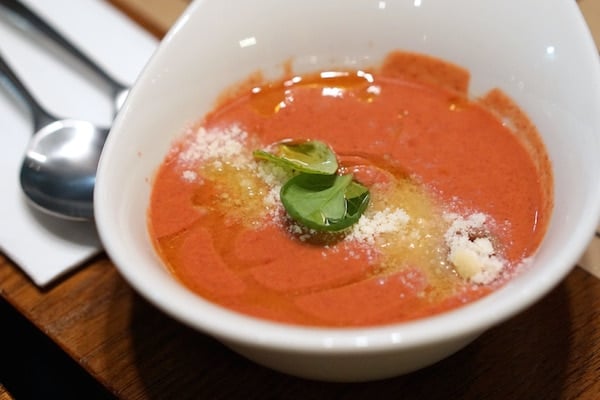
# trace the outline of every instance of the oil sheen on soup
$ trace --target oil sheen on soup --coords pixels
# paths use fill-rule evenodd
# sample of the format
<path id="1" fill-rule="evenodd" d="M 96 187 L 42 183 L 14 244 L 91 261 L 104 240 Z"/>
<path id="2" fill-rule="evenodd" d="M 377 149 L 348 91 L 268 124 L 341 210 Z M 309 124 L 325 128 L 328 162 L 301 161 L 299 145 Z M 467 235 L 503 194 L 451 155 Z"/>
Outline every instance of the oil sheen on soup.
<path id="1" fill-rule="evenodd" d="M 260 318 L 301 325 L 341 327 L 396 323 L 434 315 L 476 300 L 504 284 L 529 263 L 545 232 L 553 202 L 551 166 L 536 129 L 522 111 L 498 89 L 474 100 L 468 97 L 469 72 L 455 65 L 424 55 L 394 51 L 380 66 L 371 70 L 333 70 L 298 76 L 291 73 L 280 81 L 241 84 L 209 113 L 180 136 L 158 169 L 154 179 L 148 215 L 149 232 L 160 257 L 176 278 L 198 295 L 230 309 Z M 342 170 L 369 190 L 370 202 L 357 222 L 335 233 L 309 228 L 291 217 L 281 203 L 281 188 L 294 172 L 256 158 L 253 152 L 289 140 L 318 140 L 333 149 Z"/>

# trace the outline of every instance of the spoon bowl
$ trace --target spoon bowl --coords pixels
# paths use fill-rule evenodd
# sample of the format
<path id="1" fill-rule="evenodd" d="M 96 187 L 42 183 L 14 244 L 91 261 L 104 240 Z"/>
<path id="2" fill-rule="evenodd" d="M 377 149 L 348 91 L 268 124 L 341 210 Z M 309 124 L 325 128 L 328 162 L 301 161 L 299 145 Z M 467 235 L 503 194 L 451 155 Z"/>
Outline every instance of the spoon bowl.
<path id="1" fill-rule="evenodd" d="M 54 121 L 44 126 L 35 133 L 28 145 L 20 171 L 20 182 L 25 194 L 35 207 L 56 216 L 77 219 L 91 219 L 93 215 L 93 193 L 96 171 L 101 151 L 109 130 L 104 128 L 99 128 L 87 121 L 68 119 Z"/>
<path id="2" fill-rule="evenodd" d="M 109 132 L 108 128 L 100 128 L 88 121 L 58 118 L 46 111 L 31 94 L 0 54 L 0 83 L 24 102 L 29 108 L 33 117 L 34 133 L 27 147 L 20 171 L 20 183 L 27 198 L 34 207 L 46 213 L 63 218 L 77 220 L 93 220 L 93 195 L 97 168 L 102 148 Z"/>

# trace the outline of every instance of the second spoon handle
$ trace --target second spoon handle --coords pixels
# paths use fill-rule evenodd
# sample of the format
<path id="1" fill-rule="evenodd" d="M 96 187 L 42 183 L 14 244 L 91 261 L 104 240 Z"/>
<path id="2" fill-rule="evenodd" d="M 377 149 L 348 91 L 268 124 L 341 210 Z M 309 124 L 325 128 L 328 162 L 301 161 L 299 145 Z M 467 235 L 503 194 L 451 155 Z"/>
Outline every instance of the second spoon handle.
<path id="1" fill-rule="evenodd" d="M 33 96 L 5 60 L 3 58 L 1 53 L 0 56 L 0 85 L 6 87 L 4 88 L 25 103 L 28 107 L 32 115 L 35 130 L 55 120 L 55 117 L 45 110 Z"/>
<path id="2" fill-rule="evenodd" d="M 116 93 L 125 89 L 127 87 L 117 81 L 95 62 L 59 32 L 43 19 L 19 0 L 0 0 L 0 4 L 10 10 L 25 20 L 33 27 L 47 36 L 72 54 L 85 64 L 110 86 L 111 90 Z"/>

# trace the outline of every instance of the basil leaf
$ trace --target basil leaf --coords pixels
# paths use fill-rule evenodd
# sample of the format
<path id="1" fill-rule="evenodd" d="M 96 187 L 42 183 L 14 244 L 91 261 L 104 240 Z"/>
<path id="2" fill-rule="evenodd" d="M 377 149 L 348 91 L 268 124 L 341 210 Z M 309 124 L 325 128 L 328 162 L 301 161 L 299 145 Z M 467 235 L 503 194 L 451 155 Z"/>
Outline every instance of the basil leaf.
<path id="1" fill-rule="evenodd" d="M 336 173 L 338 166 L 335 154 L 328 145 L 319 141 L 308 140 L 304 141 L 295 141 L 281 142 L 274 145 L 275 149 L 273 153 L 262 150 L 257 150 L 253 152 L 254 157 L 273 162 L 285 168 L 292 169 L 302 172 L 313 174 L 318 174 L 331 175 Z"/>
<path id="2" fill-rule="evenodd" d="M 368 206 L 370 199 L 370 191 L 364 186 L 353 180 L 350 185 L 346 189 L 345 194 L 347 206 L 346 207 L 346 215 L 345 220 L 348 224 L 345 226 L 349 226 L 357 222 Z"/>
<path id="3" fill-rule="evenodd" d="M 365 187 L 353 181 L 352 175 L 327 175 L 301 174 L 292 178 L 282 187 L 280 196 L 285 209 L 293 219 L 312 229 L 319 230 L 338 231 L 350 226 L 358 220 L 368 204 L 369 192 Z"/>

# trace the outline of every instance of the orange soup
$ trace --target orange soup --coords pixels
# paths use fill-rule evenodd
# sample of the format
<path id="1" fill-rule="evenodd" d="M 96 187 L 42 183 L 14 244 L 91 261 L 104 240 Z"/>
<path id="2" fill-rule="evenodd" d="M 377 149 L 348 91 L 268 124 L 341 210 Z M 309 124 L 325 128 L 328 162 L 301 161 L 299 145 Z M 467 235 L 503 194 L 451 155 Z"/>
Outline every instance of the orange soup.
<path id="1" fill-rule="evenodd" d="M 553 203 L 551 166 L 536 129 L 520 109 L 498 89 L 474 100 L 468 97 L 469 73 L 460 67 L 427 56 L 398 52 L 390 54 L 382 65 L 369 71 L 323 71 L 312 75 L 288 76 L 280 81 L 242 84 L 222 99 L 212 112 L 192 127 L 173 146 L 154 178 L 149 213 L 149 231 L 160 258 L 179 280 L 198 295 L 240 313 L 287 323 L 317 326 L 363 326 L 401 322 L 433 315 L 481 298 L 502 285 L 527 264 L 544 236 Z M 295 172 L 257 158 L 253 152 L 287 140 L 317 140 L 327 144 L 337 156 L 339 173 L 348 174 L 369 190 L 369 204 L 356 222 L 341 231 L 322 231 L 300 224 L 282 207 L 281 188 Z"/>

